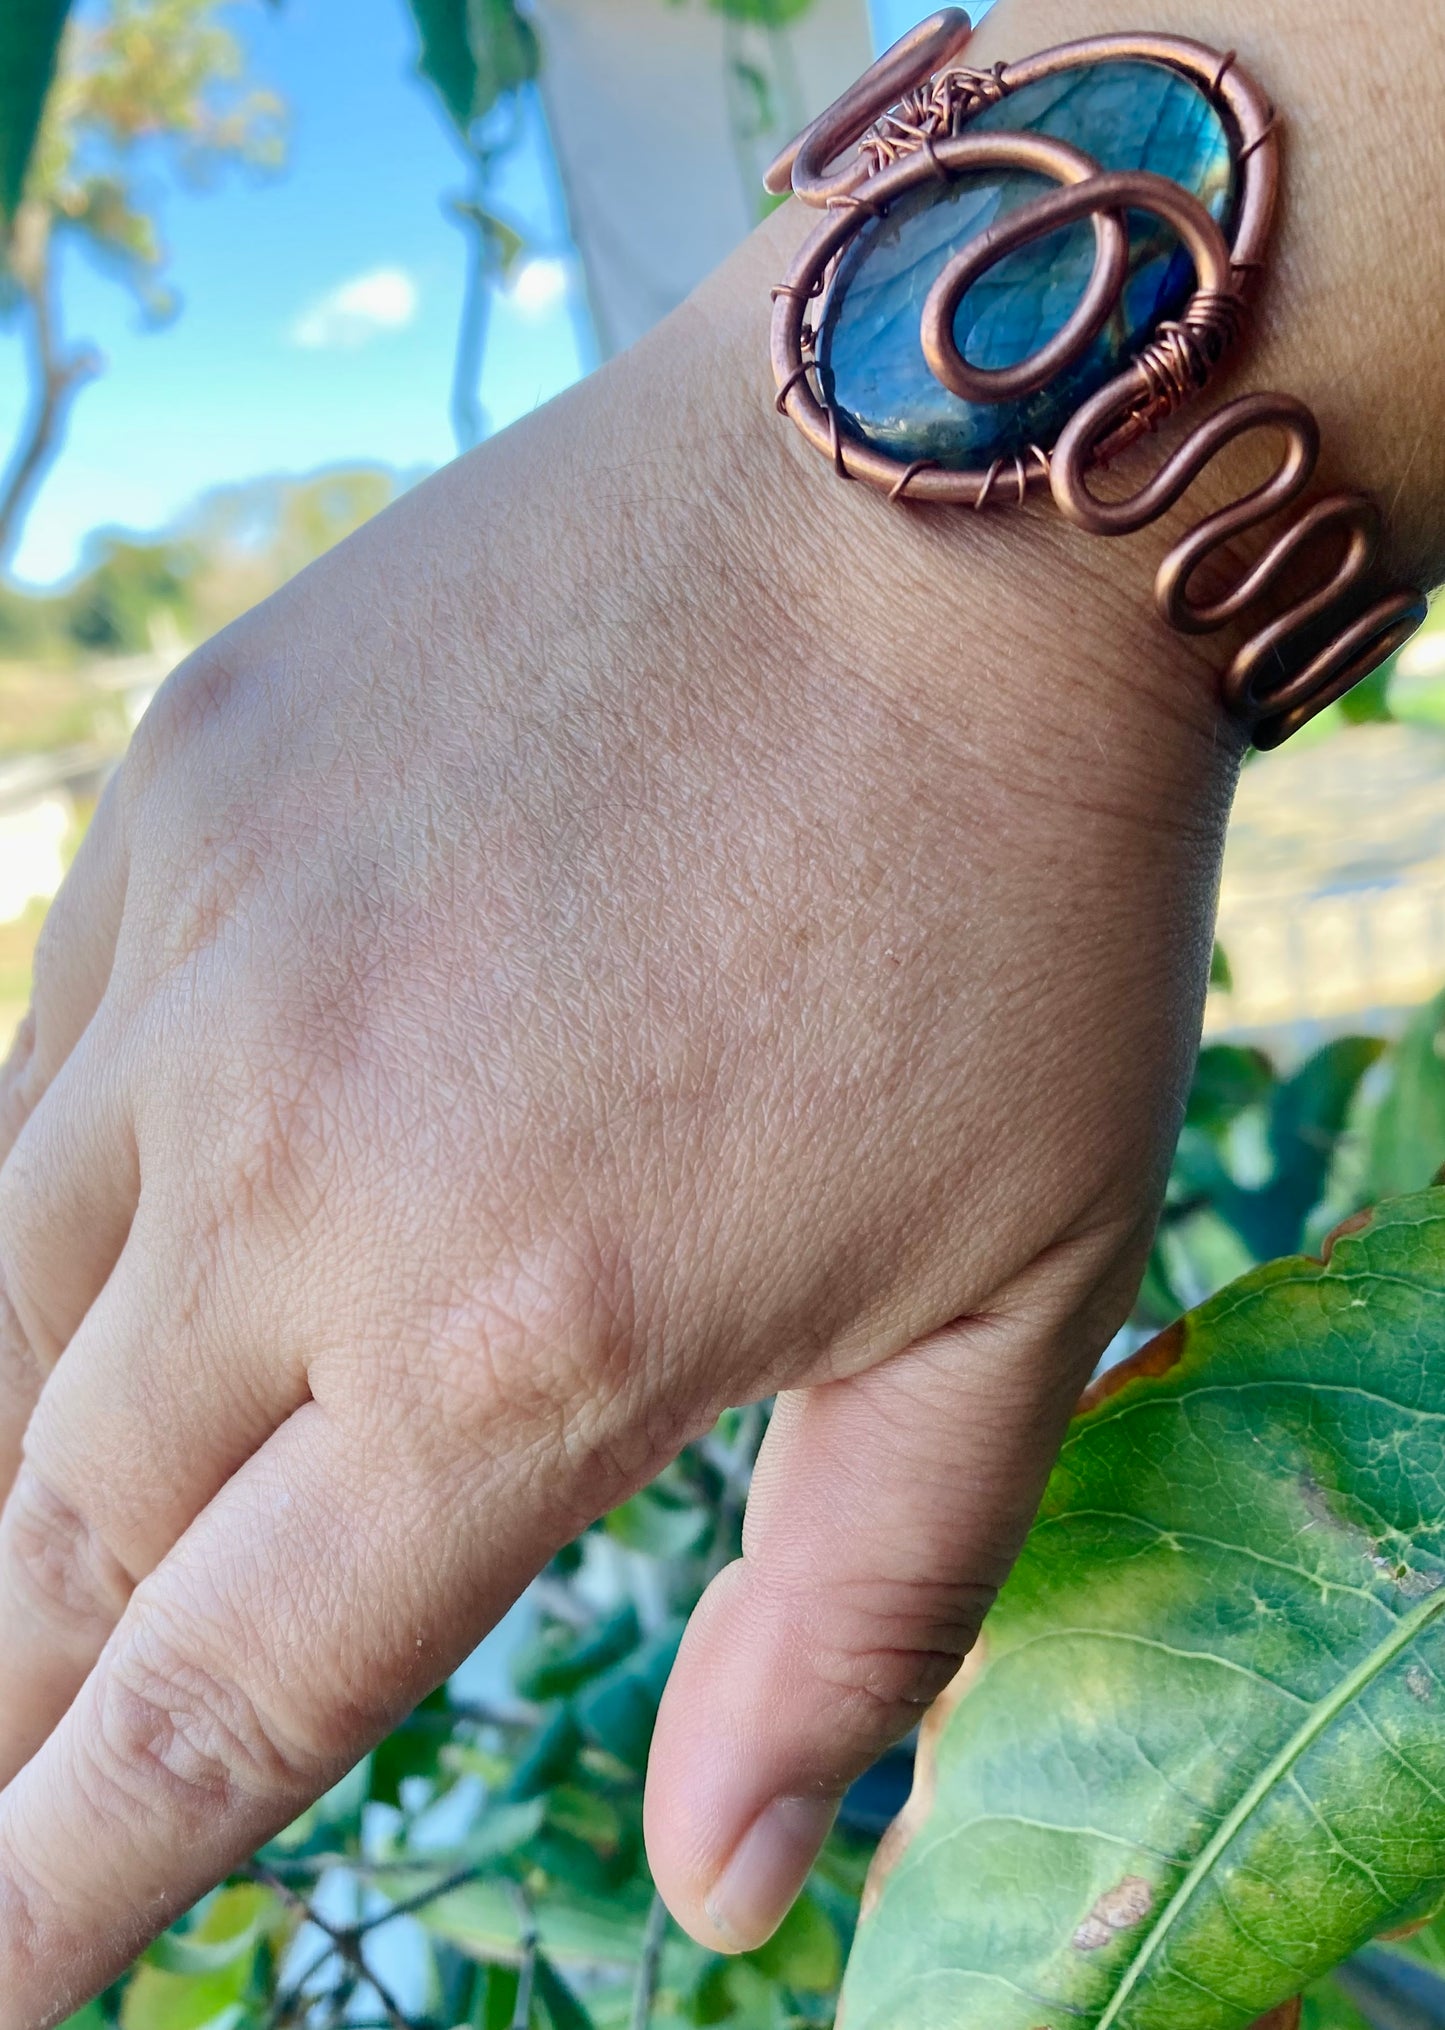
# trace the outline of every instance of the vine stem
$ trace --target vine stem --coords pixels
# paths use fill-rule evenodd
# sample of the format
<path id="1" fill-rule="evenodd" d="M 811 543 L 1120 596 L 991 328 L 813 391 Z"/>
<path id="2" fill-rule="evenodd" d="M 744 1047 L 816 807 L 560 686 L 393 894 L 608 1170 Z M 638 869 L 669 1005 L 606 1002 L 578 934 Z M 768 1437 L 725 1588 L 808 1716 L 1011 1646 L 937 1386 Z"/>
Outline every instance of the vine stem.
<path id="1" fill-rule="evenodd" d="M 669 1926 L 669 1913 L 660 1895 L 655 1893 L 646 1923 L 642 1957 L 632 2005 L 629 2030 L 649 2030 L 657 1993 L 662 1955 Z"/>

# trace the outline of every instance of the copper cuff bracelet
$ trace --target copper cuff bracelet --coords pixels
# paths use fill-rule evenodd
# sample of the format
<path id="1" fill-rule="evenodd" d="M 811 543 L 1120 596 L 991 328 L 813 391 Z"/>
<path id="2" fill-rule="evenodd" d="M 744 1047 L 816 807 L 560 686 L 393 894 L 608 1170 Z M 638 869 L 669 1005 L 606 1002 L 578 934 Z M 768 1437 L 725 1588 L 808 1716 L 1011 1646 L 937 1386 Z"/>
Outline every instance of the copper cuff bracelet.
<path id="1" fill-rule="evenodd" d="M 771 353 L 779 406 L 846 478 L 866 481 L 896 500 L 1003 508 L 1048 490 L 1066 519 L 1099 536 L 1141 531 L 1175 505 L 1225 444 L 1264 430 L 1283 440 L 1278 466 L 1262 485 L 1208 517 L 1172 547 L 1156 575 L 1156 605 L 1173 629 L 1203 635 L 1285 600 L 1238 651 L 1222 681 L 1222 702 L 1260 747 L 1273 747 L 1378 667 L 1418 628 L 1427 608 L 1419 591 L 1377 583 L 1383 515 L 1367 495 L 1337 492 L 1301 505 L 1317 464 L 1320 432 L 1311 409 L 1285 394 L 1245 394 L 1199 423 L 1137 492 L 1105 503 L 1090 490 L 1089 476 L 1200 394 L 1246 326 L 1251 291 L 1262 272 L 1280 178 L 1280 118 L 1234 57 L 1175 36 L 1128 34 L 1082 40 L 982 73 L 957 64 L 971 30 L 967 14 L 948 8 L 906 35 L 776 161 L 766 182 L 825 213 L 774 293 Z M 1285 527 L 1229 590 L 1205 601 L 1191 591 L 1199 566 L 1247 531 L 1292 508 Z M 1009 358 L 1009 326 L 1026 317 L 1029 338 L 1058 320 L 1054 300 L 1078 300 L 1067 320 L 1017 364 L 971 365 L 956 334 L 961 305 L 989 298 L 970 339 Z M 1299 561 L 1324 538 L 1338 557 L 1325 580 L 1299 593 Z M 881 380 L 870 353 L 876 339 L 895 376 L 887 416 L 866 413 Z M 1185 162 L 1200 194 L 1136 161 Z M 1127 166 L 1106 168 L 1092 151 L 1097 127 Z M 1092 232 L 1092 265 L 1081 269 L 1079 227 Z M 1021 284 L 1019 257 L 1032 250 L 1033 272 Z M 953 235 L 942 204 L 961 205 Z M 929 282 L 916 332 L 916 298 Z M 1040 177 L 1059 187 L 1032 196 Z"/>

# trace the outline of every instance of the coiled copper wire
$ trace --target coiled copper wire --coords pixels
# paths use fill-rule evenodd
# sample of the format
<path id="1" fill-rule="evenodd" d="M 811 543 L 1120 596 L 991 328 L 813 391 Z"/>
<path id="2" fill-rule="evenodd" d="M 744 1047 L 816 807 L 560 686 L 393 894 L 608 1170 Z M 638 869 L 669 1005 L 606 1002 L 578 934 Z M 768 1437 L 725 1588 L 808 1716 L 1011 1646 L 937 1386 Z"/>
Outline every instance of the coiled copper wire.
<path id="1" fill-rule="evenodd" d="M 1309 408 L 1285 394 L 1236 397 L 1194 428 L 1131 496 L 1106 503 L 1090 491 L 1089 476 L 1198 397 L 1243 332 L 1251 289 L 1262 270 L 1279 182 L 1279 115 L 1236 60 L 1183 37 L 1116 35 L 1076 42 L 985 74 L 956 66 L 970 31 L 966 14 L 947 8 L 905 36 L 772 166 L 767 183 L 827 213 L 774 295 L 773 360 L 779 403 L 843 475 L 883 487 L 891 498 L 985 506 L 1023 502 L 1046 487 L 1067 519 L 1096 535 L 1139 532 L 1171 509 L 1230 442 L 1264 431 L 1281 440 L 1280 462 L 1263 485 L 1206 518 L 1171 548 L 1156 574 L 1156 606 L 1175 630 L 1196 635 L 1223 629 L 1281 596 L 1285 604 L 1238 649 L 1222 682 L 1222 702 L 1261 747 L 1276 745 L 1378 666 L 1422 624 L 1426 602 L 1415 588 L 1378 586 L 1384 517 L 1368 495 L 1340 491 L 1301 507 L 1228 591 L 1204 601 L 1192 592 L 1200 566 L 1238 538 L 1302 502 L 1319 460 L 1319 428 Z M 925 302 L 921 339 L 930 370 L 962 400 L 989 404 L 1037 392 L 1081 358 L 1116 309 L 1127 281 L 1127 213 L 1151 212 L 1174 230 L 1193 259 L 1198 287 L 1179 318 L 1162 322 L 1130 364 L 1073 415 L 1051 454 L 1036 447 L 980 471 L 953 472 L 926 458 L 908 464 L 846 435 L 819 381 L 809 307 L 830 282 L 839 254 L 860 227 L 922 181 L 1001 167 L 1032 170 L 1059 186 L 989 228 L 948 262 Z M 1193 78 L 1232 128 L 1241 185 L 1232 245 L 1202 206 L 1179 185 L 1145 172 L 1105 172 L 1082 151 L 1032 133 L 969 133 L 971 115 L 1023 85 L 1074 65 L 1125 58 L 1163 62 Z M 1087 219 L 1095 229 L 1095 266 L 1081 302 L 1062 331 L 1031 358 L 1005 370 L 980 370 L 963 358 L 953 335 L 963 296 L 1002 258 L 1063 225 Z M 1313 590 L 1300 593 L 1301 566 L 1329 544 L 1337 559 Z"/>

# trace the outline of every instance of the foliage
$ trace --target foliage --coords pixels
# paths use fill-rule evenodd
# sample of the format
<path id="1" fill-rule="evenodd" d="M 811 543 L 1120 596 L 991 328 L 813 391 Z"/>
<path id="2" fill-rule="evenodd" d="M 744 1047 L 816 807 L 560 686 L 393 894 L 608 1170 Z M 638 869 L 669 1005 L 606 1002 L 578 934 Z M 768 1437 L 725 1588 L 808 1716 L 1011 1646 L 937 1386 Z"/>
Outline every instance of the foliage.
<path id="1" fill-rule="evenodd" d="M 18 203 L 45 100 L 52 79 L 69 0 L 29 0 L 27 6 L 10 8 L 0 20 L 0 225 L 8 225 Z"/>
<path id="2" fill-rule="evenodd" d="M 458 337 L 451 406 L 458 447 L 467 449 L 485 434 L 479 396 L 493 286 L 508 277 L 526 249 L 523 235 L 491 206 L 489 192 L 496 165 L 518 140 L 521 96 L 539 75 L 542 54 L 534 27 L 513 0 L 408 0 L 420 37 L 418 72 L 434 86 L 472 165 L 472 189 L 450 201 L 449 210 L 468 244 L 468 270 Z"/>
<path id="3" fill-rule="evenodd" d="M 68 408 L 80 386 L 104 365 L 91 347 L 68 347 L 61 336 L 57 268 L 58 241 L 73 239 L 128 287 L 153 319 L 173 314 L 177 299 L 161 283 L 166 254 L 154 217 L 142 198 L 142 177 L 161 148 L 177 175 L 195 182 L 229 160 L 269 169 L 282 159 L 281 106 L 276 98 L 247 84 L 240 45 L 218 19 L 223 0 L 111 0 L 99 20 L 73 18 L 66 29 L 0 268 L 0 309 L 23 322 L 31 360 L 33 400 L 0 490 L 0 556 L 14 539 L 22 514 L 62 439 Z"/>
<path id="4" fill-rule="evenodd" d="M 418 70 L 435 86 L 462 140 L 470 141 L 474 124 L 488 115 L 503 100 L 536 78 L 541 63 L 536 31 L 511 0 L 409 0 L 422 43 Z"/>
<path id="5" fill-rule="evenodd" d="M 1250 1265 L 1317 1245 L 1337 1221 L 1360 1208 L 1431 1184 L 1445 1159 L 1445 996 L 1420 1010 L 1399 1042 L 1388 1051 L 1377 1037 L 1334 1038 L 1287 1075 L 1259 1049 L 1221 1042 L 1202 1050 L 1172 1172 L 1163 1219 L 1140 1300 L 1139 1324 L 1161 1327 Z"/>
<path id="6" fill-rule="evenodd" d="M 1139 1374 L 1074 1424 L 1024 1552 L 989 1621 L 987 1661 L 932 1743 L 933 1792 L 859 1937 L 845 1993 L 854 2030 L 950 2025 L 950 2030 L 1060 2030 L 1069 2018 L 1150 2030 L 1240 2030 L 1380 1932 L 1427 1917 L 1445 1898 L 1445 1497 L 1438 1382 L 1445 1345 L 1445 1191 L 1385 1207 L 1365 1228 L 1342 1235 L 1325 1265 L 1296 1258 L 1261 1268 L 1192 1315 L 1173 1338 L 1168 1372 L 1155 1349 Z"/>
<path id="7" fill-rule="evenodd" d="M 91 540 L 82 570 L 68 588 L 34 595 L 0 585 L 0 662 L 26 662 L 46 670 L 62 670 L 92 658 L 145 654 L 161 639 L 181 647 L 200 641 L 254 605 L 388 504 L 407 480 L 381 467 L 338 468 L 295 479 L 263 479 L 217 490 L 203 498 L 171 531 L 150 538 L 105 530 Z M 0 745 L 10 746 L 9 731 L 0 715 Z"/>

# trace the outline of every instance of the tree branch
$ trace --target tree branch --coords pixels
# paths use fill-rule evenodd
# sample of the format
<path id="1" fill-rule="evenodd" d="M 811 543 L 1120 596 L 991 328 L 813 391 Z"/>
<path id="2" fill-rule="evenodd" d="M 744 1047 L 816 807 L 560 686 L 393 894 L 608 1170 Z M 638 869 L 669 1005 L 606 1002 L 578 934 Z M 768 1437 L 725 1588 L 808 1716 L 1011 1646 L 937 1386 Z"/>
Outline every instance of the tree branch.
<path id="1" fill-rule="evenodd" d="M 425 2026 L 404 2011 L 380 1978 L 366 1962 L 362 1948 L 362 1930 L 360 1926 L 336 1927 L 320 1916 L 312 1905 L 264 1864 L 253 1862 L 244 1873 L 268 1887 L 291 1907 L 295 1908 L 329 1940 L 333 1949 L 356 1974 L 359 1981 L 374 1992 L 392 2030 L 425 2030 Z M 297 1993 L 325 1961 L 324 1957 L 297 1985 Z"/>
<path id="2" fill-rule="evenodd" d="M 45 473 L 61 447 L 70 405 L 81 386 L 100 372 L 104 361 L 94 348 L 83 346 L 66 353 L 61 343 L 53 299 L 52 243 L 49 219 L 41 207 L 25 205 L 17 216 L 11 242 L 10 268 L 25 300 L 29 318 L 33 400 L 0 486 L 0 562 L 6 557 L 19 531 L 21 519 Z"/>

